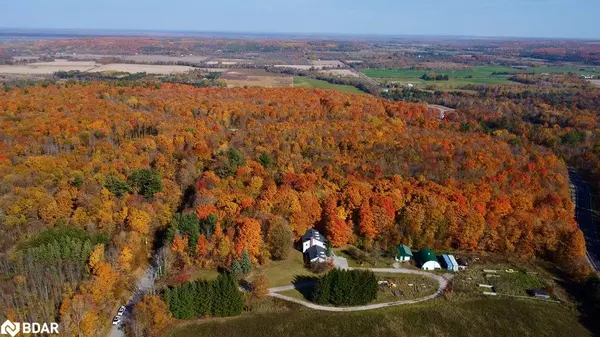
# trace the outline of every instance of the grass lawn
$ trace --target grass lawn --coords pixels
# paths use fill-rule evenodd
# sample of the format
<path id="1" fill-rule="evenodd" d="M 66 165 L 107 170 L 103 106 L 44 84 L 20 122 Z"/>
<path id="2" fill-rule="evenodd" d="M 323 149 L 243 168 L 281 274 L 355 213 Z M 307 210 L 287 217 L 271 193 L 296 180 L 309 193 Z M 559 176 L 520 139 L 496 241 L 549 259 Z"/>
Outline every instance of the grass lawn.
<path id="1" fill-rule="evenodd" d="M 357 312 L 323 312 L 300 307 L 287 310 L 278 308 L 290 305 L 286 303 L 280 303 L 272 312 L 246 313 L 239 317 L 223 320 L 187 324 L 178 328 L 171 332 L 172 337 L 212 336 L 216 337 L 243 336 L 249 337 L 270 335 L 277 336 L 302 336 L 309 335 L 335 337 L 362 336 L 374 337 L 411 336 L 520 336 L 566 336 L 575 337 L 592 335 L 579 323 L 577 313 L 557 304 L 517 299 L 496 298 L 491 299 L 451 300 L 438 299 L 412 305 Z"/>
<path id="2" fill-rule="evenodd" d="M 316 276 L 305 267 L 304 268 L 303 256 L 300 251 L 293 249 L 290 254 L 287 260 L 281 261 L 270 261 L 265 265 L 258 268 L 253 272 L 250 278 L 255 275 L 260 274 L 266 275 L 269 280 L 269 286 L 272 287 L 291 285 L 296 276 Z"/>
<path id="3" fill-rule="evenodd" d="M 354 86 L 344 85 L 332 84 L 328 82 L 321 80 L 314 79 L 305 77 L 294 77 L 293 82 L 294 87 L 299 88 L 317 88 L 322 89 L 335 90 L 350 93 L 364 93 Z"/>
<path id="4" fill-rule="evenodd" d="M 489 290 L 478 286 L 478 284 L 489 284 L 496 288 L 497 293 L 502 294 L 522 296 L 527 296 L 526 290 L 531 289 L 544 289 L 547 284 L 553 284 L 552 279 L 540 269 L 526 268 L 516 265 L 507 263 L 505 264 L 483 264 L 473 266 L 465 271 L 458 272 L 453 280 L 454 290 L 466 293 L 475 294 Z M 497 270 L 497 273 L 484 272 L 484 270 Z M 505 272 L 512 269 L 515 272 Z"/>
<path id="5" fill-rule="evenodd" d="M 379 280 L 385 280 L 394 284 L 395 284 L 395 287 L 380 287 L 380 288 L 377 294 L 377 299 L 372 303 L 383 303 L 404 300 L 414 299 L 424 297 L 433 293 L 438 289 L 438 283 L 431 278 L 417 275 L 387 274 L 378 274 Z M 394 290 L 398 290 L 401 292 L 401 296 L 396 296 L 391 292 Z"/>

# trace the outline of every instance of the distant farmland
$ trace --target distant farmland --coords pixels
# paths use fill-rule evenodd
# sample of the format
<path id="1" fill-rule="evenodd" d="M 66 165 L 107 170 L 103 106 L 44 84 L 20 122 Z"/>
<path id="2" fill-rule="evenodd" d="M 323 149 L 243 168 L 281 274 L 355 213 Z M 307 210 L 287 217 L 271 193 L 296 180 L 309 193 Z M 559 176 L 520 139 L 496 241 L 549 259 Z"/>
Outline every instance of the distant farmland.
<path id="1" fill-rule="evenodd" d="M 60 71 L 100 72 L 109 71 L 115 71 L 132 73 L 145 72 L 151 74 L 162 74 L 183 73 L 195 68 L 187 66 L 169 65 L 131 64 L 125 64 L 117 63 L 104 65 L 91 61 L 76 61 L 62 60 L 58 59 L 53 62 L 41 62 L 18 65 L 0 65 L 0 74 L 41 75 L 48 75 Z"/>
<path id="2" fill-rule="evenodd" d="M 353 86 L 345 85 L 332 84 L 325 81 L 304 77 L 294 77 L 293 81 L 294 87 L 301 88 L 314 88 L 334 90 L 351 93 L 364 93 Z"/>
<path id="3" fill-rule="evenodd" d="M 364 69 L 360 71 L 367 76 L 382 81 L 393 81 L 402 84 L 410 83 L 418 86 L 433 85 L 437 86 L 443 89 L 454 88 L 464 85 L 471 84 L 517 84 L 508 79 L 512 74 L 521 73 L 534 73 L 538 74 L 547 73 L 573 73 L 581 75 L 590 74 L 595 74 L 593 69 L 573 67 L 535 67 L 524 69 L 517 69 L 509 67 L 499 66 L 478 66 L 470 69 L 452 70 L 406 69 L 385 69 L 381 68 L 375 69 Z M 426 81 L 421 79 L 422 74 L 431 74 L 434 73 L 440 75 L 448 75 L 449 81 Z"/>

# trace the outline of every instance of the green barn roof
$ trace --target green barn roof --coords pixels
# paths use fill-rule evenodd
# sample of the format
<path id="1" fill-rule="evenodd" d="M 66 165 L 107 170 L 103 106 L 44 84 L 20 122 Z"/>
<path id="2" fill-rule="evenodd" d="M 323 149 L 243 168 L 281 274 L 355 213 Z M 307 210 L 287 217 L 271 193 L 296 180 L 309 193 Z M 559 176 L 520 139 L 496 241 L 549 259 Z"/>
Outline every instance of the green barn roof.
<path id="1" fill-rule="evenodd" d="M 429 261 L 434 261 L 439 263 L 436 256 L 432 250 L 427 248 L 422 248 L 417 254 L 417 258 L 419 263 L 422 265 Z"/>
<path id="2" fill-rule="evenodd" d="M 407 256 L 413 257 L 413 256 L 412 252 L 408 246 L 404 245 L 399 245 L 395 248 L 397 248 L 398 254 L 396 255 L 404 257 Z"/>

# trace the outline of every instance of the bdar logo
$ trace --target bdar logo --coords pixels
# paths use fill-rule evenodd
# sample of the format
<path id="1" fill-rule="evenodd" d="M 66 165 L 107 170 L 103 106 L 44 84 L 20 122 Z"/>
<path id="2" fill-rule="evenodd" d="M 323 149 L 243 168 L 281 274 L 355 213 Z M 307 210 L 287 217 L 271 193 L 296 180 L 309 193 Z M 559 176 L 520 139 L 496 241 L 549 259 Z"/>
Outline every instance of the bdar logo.
<path id="1" fill-rule="evenodd" d="M 0 333 L 3 334 L 8 334 L 14 337 L 15 335 L 19 333 L 20 329 L 20 324 L 18 323 L 14 323 L 9 320 L 7 320 L 1 325 L 0 329 Z"/>

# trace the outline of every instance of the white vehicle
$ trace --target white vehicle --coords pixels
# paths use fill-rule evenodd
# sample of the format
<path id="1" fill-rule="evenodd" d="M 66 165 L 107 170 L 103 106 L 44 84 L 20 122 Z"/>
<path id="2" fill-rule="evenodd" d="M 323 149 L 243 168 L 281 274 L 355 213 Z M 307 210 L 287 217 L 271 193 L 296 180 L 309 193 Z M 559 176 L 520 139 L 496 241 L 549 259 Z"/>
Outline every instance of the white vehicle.
<path id="1" fill-rule="evenodd" d="M 118 325 L 121 321 L 122 320 L 121 316 L 115 316 L 112 321 L 112 325 Z"/>
<path id="2" fill-rule="evenodd" d="M 123 316 L 126 311 L 126 307 L 124 306 L 122 306 L 118 309 L 117 316 Z"/>

